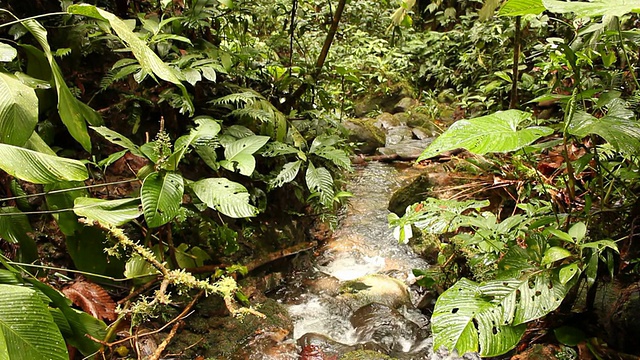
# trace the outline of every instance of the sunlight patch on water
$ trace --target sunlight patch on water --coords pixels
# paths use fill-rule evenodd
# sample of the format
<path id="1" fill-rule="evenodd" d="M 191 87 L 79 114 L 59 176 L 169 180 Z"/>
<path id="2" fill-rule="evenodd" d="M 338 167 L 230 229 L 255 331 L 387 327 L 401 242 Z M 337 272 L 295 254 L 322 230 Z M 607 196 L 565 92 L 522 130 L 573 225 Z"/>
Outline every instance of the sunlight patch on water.
<path id="1" fill-rule="evenodd" d="M 318 268 L 321 272 L 334 277 L 341 281 L 353 280 L 366 275 L 377 273 L 385 269 L 385 259 L 380 256 L 356 256 L 346 253 L 348 254 L 341 254 L 325 266 L 318 266 Z"/>

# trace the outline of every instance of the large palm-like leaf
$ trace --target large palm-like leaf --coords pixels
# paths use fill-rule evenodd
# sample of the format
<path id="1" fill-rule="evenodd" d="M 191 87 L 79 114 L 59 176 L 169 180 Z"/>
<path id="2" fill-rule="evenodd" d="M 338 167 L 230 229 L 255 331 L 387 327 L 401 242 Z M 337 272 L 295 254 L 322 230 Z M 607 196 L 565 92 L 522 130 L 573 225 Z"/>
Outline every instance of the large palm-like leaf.
<path id="1" fill-rule="evenodd" d="M 205 203 L 211 208 L 216 210 L 227 216 L 234 218 L 238 218 L 251 217 L 256 215 L 258 211 L 255 207 L 249 204 L 249 194 L 246 188 L 242 185 L 224 178 L 208 178 L 193 183 L 191 187 L 201 201 Z"/>
<path id="2" fill-rule="evenodd" d="M 141 151 L 139 147 L 126 137 L 115 131 L 103 126 L 98 127 L 90 127 L 95 131 L 102 136 L 107 140 L 128 150 L 134 155 L 144 157 L 144 155 Z"/>
<path id="3" fill-rule="evenodd" d="M 128 45 L 133 54 L 139 62 L 144 72 L 148 74 L 153 74 L 166 81 L 173 83 L 181 89 L 184 98 L 187 102 L 189 106 L 189 111 L 193 113 L 193 105 L 186 88 L 182 83 L 182 75 L 165 63 L 148 47 L 146 43 L 135 34 L 126 23 L 113 14 L 91 5 L 83 4 L 69 6 L 67 10 L 69 13 L 91 17 L 96 19 L 108 21 L 109 24 L 119 38 Z"/>
<path id="4" fill-rule="evenodd" d="M 529 118 L 531 114 L 516 110 L 506 110 L 489 115 L 467 120 L 460 120 L 456 122 L 433 142 L 420 156 L 418 161 L 430 158 L 443 152 L 459 148 L 463 148 L 471 152 L 482 155 L 491 152 L 508 152 L 517 150 L 532 143 L 541 137 L 551 134 L 553 130 L 547 127 L 534 126 L 519 130 L 518 127 L 521 122 Z"/>
<path id="5" fill-rule="evenodd" d="M 596 134 L 604 139 L 617 149 L 617 150 L 629 155 L 639 154 L 640 150 L 640 127 L 634 117 L 634 112 L 626 108 L 624 103 L 621 99 L 617 99 L 612 102 L 608 108 L 607 115 L 599 119 L 583 111 L 577 112 L 569 126 L 568 130 L 570 134 L 580 137 L 585 137 L 591 134 Z"/>
<path id="6" fill-rule="evenodd" d="M 221 166 L 234 172 L 237 168 L 242 175 L 249 176 L 253 173 L 256 163 L 255 159 L 252 155 L 268 142 L 270 138 L 266 136 L 251 135 L 237 140 L 225 146 L 225 160 L 220 162 Z"/>
<path id="7" fill-rule="evenodd" d="M 621 16 L 631 12 L 640 12 L 640 0 L 594 0 L 590 2 L 574 1 L 542 0 L 543 3 L 547 10 L 557 13 L 573 13 L 578 17 L 616 16 Z"/>
<path id="8" fill-rule="evenodd" d="M 1 284 L 0 289 L 0 358 L 16 360 L 64 360 L 69 358 L 64 340 L 49 311 L 36 291 L 20 286 Z"/>
<path id="9" fill-rule="evenodd" d="M 181 203 L 184 190 L 184 182 L 182 176 L 173 172 L 160 173 L 154 172 L 146 177 L 141 188 L 141 198 L 144 216 L 148 226 L 152 228 L 158 227 L 165 224 L 174 218 L 178 213 Z"/>
<path id="10" fill-rule="evenodd" d="M 12 145 L 23 146 L 30 137 L 34 130 L 38 120 L 38 99 L 33 89 L 25 85 L 12 75 L 0 72 L 0 135 L 0 142 Z"/>
<path id="11" fill-rule="evenodd" d="M 130 199 L 107 200 L 84 197 L 77 197 L 74 202 L 74 211 L 76 215 L 99 221 L 102 223 L 118 226 L 122 225 L 140 216 L 142 213 L 139 208 L 140 202 L 140 198 Z"/>
<path id="12" fill-rule="evenodd" d="M 546 10 L 541 0 L 509 0 L 502 6 L 499 12 L 499 16 L 519 16 L 533 14 L 539 14 Z"/>
<path id="13" fill-rule="evenodd" d="M 84 165 L 78 161 L 45 154 L 10 145 L 0 144 L 0 168 L 11 175 L 23 180 L 38 184 L 45 184 L 54 183 L 65 180 L 74 181 L 82 181 L 88 178 L 88 173 Z"/>

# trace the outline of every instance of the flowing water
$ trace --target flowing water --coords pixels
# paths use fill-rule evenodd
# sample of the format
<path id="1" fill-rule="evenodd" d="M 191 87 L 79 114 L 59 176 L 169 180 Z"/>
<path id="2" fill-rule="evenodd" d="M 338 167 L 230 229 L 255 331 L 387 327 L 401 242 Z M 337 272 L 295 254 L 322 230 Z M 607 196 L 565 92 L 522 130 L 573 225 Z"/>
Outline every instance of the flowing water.
<path id="1" fill-rule="evenodd" d="M 289 285 L 279 296 L 279 300 L 286 305 L 294 321 L 294 337 L 302 348 L 320 352 L 327 358 L 337 358 L 344 353 L 357 349 L 374 350 L 403 359 L 434 359 L 442 356 L 433 354 L 428 318 L 413 306 L 418 302 L 415 291 L 407 291 L 414 280 L 411 269 L 424 268 L 429 265 L 406 245 L 399 244 L 393 237 L 387 222 L 389 196 L 400 186 L 419 174 L 419 169 L 409 168 L 400 169 L 388 164 L 373 162 L 356 169 L 348 184 L 348 189 L 354 195 L 350 200 L 346 213 L 334 235 L 334 239 L 327 244 L 313 260 L 306 270 L 296 273 Z"/>

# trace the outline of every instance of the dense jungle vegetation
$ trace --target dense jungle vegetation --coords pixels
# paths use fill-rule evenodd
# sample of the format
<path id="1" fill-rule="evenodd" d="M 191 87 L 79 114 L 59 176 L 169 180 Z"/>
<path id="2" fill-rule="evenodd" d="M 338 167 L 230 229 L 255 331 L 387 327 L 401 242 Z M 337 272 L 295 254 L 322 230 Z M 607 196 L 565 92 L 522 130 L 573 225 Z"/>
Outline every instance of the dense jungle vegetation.
<path id="1" fill-rule="evenodd" d="M 431 322 L 435 346 L 489 357 L 514 355 L 537 343 L 557 344 L 556 358 L 636 358 L 640 351 L 637 341 L 640 257 L 638 237 L 640 170 L 639 86 L 636 69 L 640 55 L 639 0 L 558 1 L 554 0 L 324 0 L 201 0 L 29 1 L 7 0 L 0 7 L 0 359 L 138 358 L 143 353 L 128 341 L 157 331 L 165 340 L 146 358 L 161 359 L 184 317 L 203 296 L 222 298 L 227 316 L 264 317 L 239 281 L 280 254 L 309 249 L 338 223 L 338 212 L 351 196 L 343 186 L 353 161 L 371 157 L 345 125 L 349 119 L 375 117 L 390 100 L 417 99 L 410 111 L 426 118 L 440 133 L 416 161 L 424 166 L 448 154 L 450 172 L 469 174 L 470 182 L 453 197 L 417 197 L 403 214 L 389 216 L 389 226 L 401 243 L 431 242 L 437 249 L 432 269 L 414 269 L 418 285 L 437 294 Z M 613 294 L 615 303 L 603 305 L 602 294 Z"/>

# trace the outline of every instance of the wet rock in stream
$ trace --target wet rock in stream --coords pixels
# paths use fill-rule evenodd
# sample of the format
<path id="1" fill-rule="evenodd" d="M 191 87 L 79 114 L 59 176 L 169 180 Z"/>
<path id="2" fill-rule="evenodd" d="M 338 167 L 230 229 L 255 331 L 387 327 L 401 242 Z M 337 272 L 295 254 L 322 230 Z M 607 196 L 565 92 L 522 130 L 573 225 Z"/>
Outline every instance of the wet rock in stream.
<path id="1" fill-rule="evenodd" d="M 406 285 L 402 282 L 386 275 L 380 274 L 371 274 L 356 279 L 344 282 L 340 288 L 340 293 L 339 298 L 344 299 L 347 304 L 351 309 L 355 310 L 372 303 L 382 304 L 393 308 L 397 308 L 403 306 L 411 306 L 411 298 Z"/>

